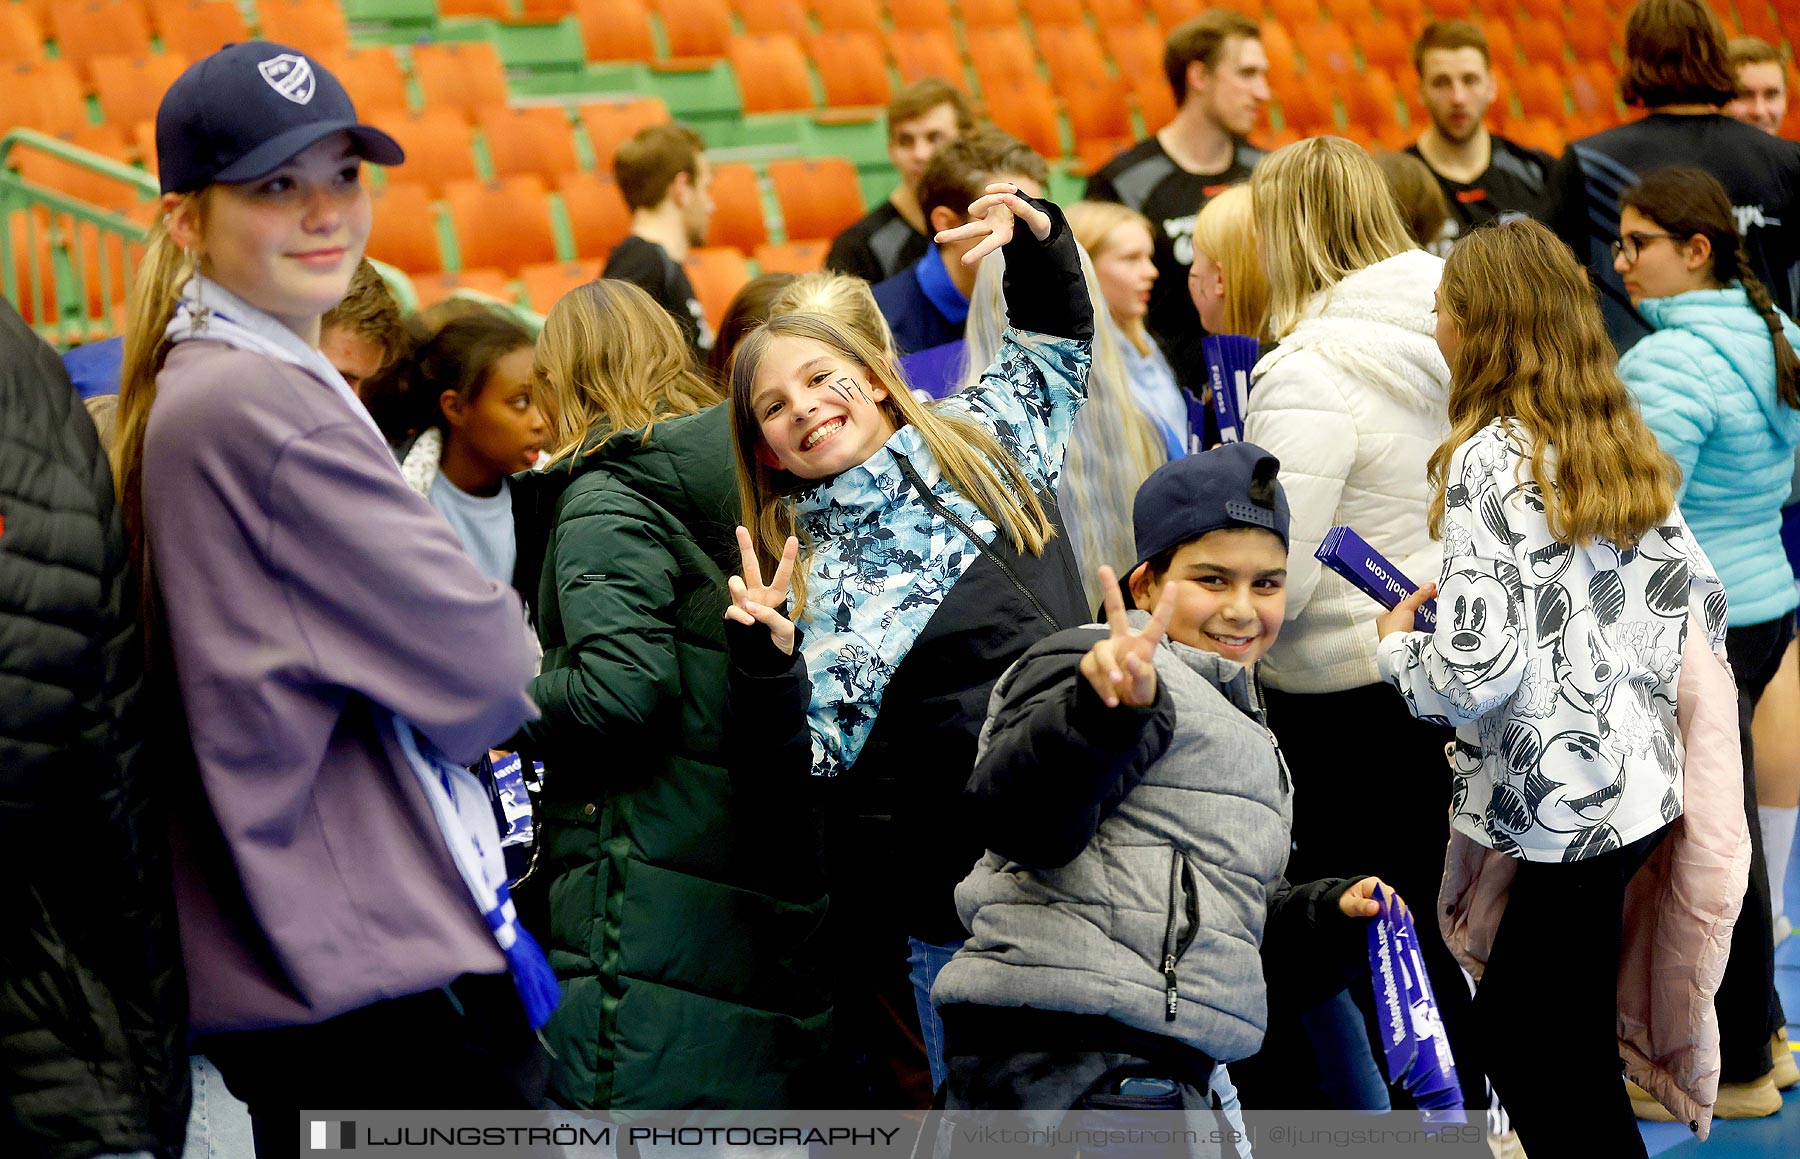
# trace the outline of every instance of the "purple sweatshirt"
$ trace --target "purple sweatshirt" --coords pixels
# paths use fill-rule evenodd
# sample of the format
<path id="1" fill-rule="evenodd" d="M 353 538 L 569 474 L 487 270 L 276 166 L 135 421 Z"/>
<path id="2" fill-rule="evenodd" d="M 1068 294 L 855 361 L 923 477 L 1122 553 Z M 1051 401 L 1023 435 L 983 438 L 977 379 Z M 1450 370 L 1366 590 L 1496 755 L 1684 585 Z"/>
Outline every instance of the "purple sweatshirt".
<path id="1" fill-rule="evenodd" d="M 144 448 L 143 515 L 204 798 L 177 825 L 177 897 L 195 1030 L 202 1033 L 317 1022 L 380 1000 L 430 990 L 467 973 L 500 973 L 506 964 L 447 851 L 414 772 L 378 729 L 368 701 L 401 715 L 453 760 L 470 762 L 536 714 L 525 692 L 533 668 L 516 594 L 482 576 L 430 503 L 408 490 L 387 447 L 345 398 L 302 368 L 207 340 L 178 343 L 161 372 Z"/>

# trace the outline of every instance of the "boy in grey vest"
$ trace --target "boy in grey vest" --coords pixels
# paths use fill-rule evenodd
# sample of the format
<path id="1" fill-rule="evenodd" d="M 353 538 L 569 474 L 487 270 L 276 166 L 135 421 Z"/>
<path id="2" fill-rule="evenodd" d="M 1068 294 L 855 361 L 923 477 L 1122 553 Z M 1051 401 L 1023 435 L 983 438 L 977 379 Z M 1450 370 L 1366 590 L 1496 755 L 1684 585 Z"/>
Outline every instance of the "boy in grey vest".
<path id="1" fill-rule="evenodd" d="M 1290 846 L 1292 784 L 1266 724 L 1252 667 L 1278 634 L 1284 616 L 1289 514 L 1273 455 L 1236 442 L 1169 463 L 1145 480 L 1134 503 L 1138 563 L 1120 586 L 1105 567 L 1107 623 L 1064 631 L 1039 643 L 1011 667 L 994 689 L 968 796 L 989 851 L 956 890 L 957 910 L 973 936 L 939 976 L 931 996 L 946 1026 L 947 1119 L 959 1110 L 1059 1110 L 1080 1107 L 1202 1109 L 1214 1065 L 1257 1051 L 1267 1021 L 1263 953 L 1276 968 L 1305 956 L 1292 982 L 1323 1000 L 1366 964 L 1364 919 L 1375 915 L 1374 877 L 1327 880 L 1291 888 L 1282 876 Z"/>

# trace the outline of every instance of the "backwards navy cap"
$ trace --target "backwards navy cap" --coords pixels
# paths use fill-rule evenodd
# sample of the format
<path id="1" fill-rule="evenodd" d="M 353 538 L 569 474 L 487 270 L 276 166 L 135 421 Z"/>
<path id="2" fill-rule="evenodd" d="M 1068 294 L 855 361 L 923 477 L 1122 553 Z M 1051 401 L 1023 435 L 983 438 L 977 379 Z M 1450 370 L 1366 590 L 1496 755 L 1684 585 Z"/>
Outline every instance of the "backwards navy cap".
<path id="1" fill-rule="evenodd" d="M 311 56 L 281 45 L 261 40 L 232 44 L 190 66 L 172 85 L 161 101 L 156 118 L 156 140 L 161 188 L 164 193 L 191 193 L 218 182 L 247 182 L 268 175 L 317 142 L 341 131 L 351 134 L 362 157 L 377 164 L 394 165 L 404 161 L 404 151 L 390 135 L 358 121 L 352 101 L 339 81 Z"/>
<path id="2" fill-rule="evenodd" d="M 1289 542 L 1289 505 L 1278 479 L 1279 461 L 1257 445 L 1235 441 L 1167 463 L 1147 478 L 1135 496 L 1133 518 L 1138 562 L 1120 581 L 1130 605 L 1129 576 L 1137 567 L 1157 555 L 1216 530 L 1241 527 L 1260 527 L 1275 533 L 1286 547 Z"/>

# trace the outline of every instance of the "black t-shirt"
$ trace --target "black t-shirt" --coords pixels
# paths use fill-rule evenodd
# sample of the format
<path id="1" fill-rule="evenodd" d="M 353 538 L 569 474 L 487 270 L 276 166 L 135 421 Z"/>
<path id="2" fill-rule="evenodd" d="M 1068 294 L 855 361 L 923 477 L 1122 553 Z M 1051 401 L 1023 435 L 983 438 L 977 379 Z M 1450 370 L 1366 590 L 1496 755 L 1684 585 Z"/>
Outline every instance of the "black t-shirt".
<path id="1" fill-rule="evenodd" d="M 1598 288 L 1609 333 L 1621 354 L 1651 330 L 1632 305 L 1612 265 L 1610 243 L 1618 238 L 1619 196 L 1643 174 L 1665 166 L 1690 165 L 1712 172 L 1730 196 L 1752 267 L 1770 291 L 1776 305 L 1792 316 L 1800 291 L 1800 146 L 1720 114 L 1655 114 L 1572 143 L 1552 169 L 1547 184 L 1545 220 L 1587 266 Z"/>
<path id="2" fill-rule="evenodd" d="M 860 277 L 873 285 L 892 277 L 922 257 L 930 243 L 926 235 L 915 230 L 891 202 L 884 202 L 845 230 L 834 240 L 825 263 L 828 270 Z"/>
<path id="3" fill-rule="evenodd" d="M 601 277 L 631 282 L 645 291 L 674 318 L 695 350 L 702 353 L 711 349 L 714 336 L 706 322 L 703 309 L 683 268 L 658 243 L 633 235 L 616 245 L 609 256 Z"/>
<path id="4" fill-rule="evenodd" d="M 1197 395 L 1205 388 L 1206 372 L 1201 342 L 1204 332 L 1189 293 L 1187 277 L 1193 254 L 1193 229 L 1198 212 L 1208 200 L 1229 186 L 1246 180 L 1264 152 L 1246 143 L 1239 143 L 1229 168 L 1217 174 L 1196 174 L 1183 169 L 1167 153 L 1154 135 L 1131 147 L 1088 178 L 1086 199 L 1120 202 L 1151 220 L 1154 237 L 1154 260 L 1159 274 L 1152 290 L 1146 324 L 1160 342 L 1181 384 Z"/>
<path id="5" fill-rule="evenodd" d="M 1496 134 L 1491 136 L 1490 166 L 1472 184 L 1455 181 L 1432 169 L 1445 197 L 1459 236 L 1480 225 L 1521 216 L 1542 217 L 1546 180 L 1555 160 L 1547 154 L 1518 144 Z M 1405 150 L 1431 167 L 1416 143 Z"/>

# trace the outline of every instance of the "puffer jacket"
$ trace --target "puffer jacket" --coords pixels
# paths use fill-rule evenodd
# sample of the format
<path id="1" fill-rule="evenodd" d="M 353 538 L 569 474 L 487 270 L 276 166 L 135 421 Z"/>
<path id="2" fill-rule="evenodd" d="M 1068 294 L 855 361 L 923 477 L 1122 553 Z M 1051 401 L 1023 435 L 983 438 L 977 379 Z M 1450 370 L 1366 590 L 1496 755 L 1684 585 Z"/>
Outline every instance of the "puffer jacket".
<path id="1" fill-rule="evenodd" d="M 972 936 L 938 977 L 931 999 L 942 1010 L 966 1004 L 1098 1015 L 1147 1033 L 1171 1037 L 1217 1061 L 1237 1060 L 1257 1051 L 1268 1019 L 1261 949 L 1266 928 L 1332 911 L 1347 881 L 1327 881 L 1291 891 L 1284 879 L 1292 814 L 1292 788 L 1248 668 L 1212 653 L 1168 640 L 1155 653 L 1158 695 L 1148 709 L 1107 708 L 1079 672 L 1080 660 L 1107 630 L 1097 624 L 1060 633 L 1033 647 L 996 686 L 968 796 L 989 850 L 956 890 L 957 907 Z M 1335 957 L 1307 961 L 1325 997 L 1344 979 L 1329 963 L 1355 964 L 1360 940 L 1345 936 Z M 1330 923 L 1345 935 L 1360 929 L 1347 920 Z M 1150 615 L 1136 610 L 1129 617 L 1140 630 Z"/>
<path id="2" fill-rule="evenodd" d="M 8 305 L 0 302 L 0 876 L 0 1069 L 0 1154 L 21 1159 L 86 1159 L 97 1154 L 147 1151 L 161 1159 L 180 1153 L 189 1105 L 185 991 L 170 880 L 164 773 L 144 755 L 144 712 L 140 702 L 142 645 L 135 618 L 137 592 L 108 467 L 92 424 L 57 358 Z"/>
<path id="3" fill-rule="evenodd" d="M 733 530 L 739 518 L 729 408 L 722 406 L 620 435 L 541 472 L 516 478 L 515 511 L 546 510 L 552 515 L 537 607 L 546 664 L 529 689 L 542 714 L 515 742 L 547 762 L 540 866 L 521 891 L 522 913 L 548 912 L 547 953 L 562 983 L 563 1001 L 544 1033 L 555 1054 L 550 1093 L 563 1106 L 618 1110 L 813 1106 L 830 1018 L 821 932 L 827 903 L 812 812 L 767 786 L 739 792 L 727 774 L 724 747 L 726 578 L 740 566 Z"/>
<path id="4" fill-rule="evenodd" d="M 1427 515 L 1431 493 L 1425 463 L 1448 434 L 1448 369 L 1434 341 L 1434 296 L 1443 260 L 1415 249 L 1353 273 L 1311 301 L 1303 318 L 1255 368 L 1244 437 L 1279 458 L 1292 515 L 1286 624 L 1259 668 L 1269 686 L 1291 693 L 1333 692 L 1377 682 L 1375 620 L 1382 606 L 1317 562 L 1313 554 L 1332 525 L 1348 525 L 1417 583 L 1439 575 L 1442 549 L 1428 536 Z"/>
<path id="5" fill-rule="evenodd" d="M 1719 1028 L 1714 999 L 1726 966 L 1734 926 L 1743 904 L 1752 856 L 1744 806 L 1736 689 L 1728 663 L 1709 649 L 1706 626 L 1695 616 L 1685 636 L 1676 714 L 1684 748 L 1683 813 L 1627 887 L 1617 991 L 1617 1035 L 1626 1073 L 1704 1141 L 1709 1133 L 1720 1075 Z M 1440 930 L 1464 969 L 1479 981 L 1503 915 L 1518 860 L 1453 832 L 1439 899 Z"/>
<path id="6" fill-rule="evenodd" d="M 1740 285 L 1641 301 L 1638 311 L 1654 329 L 1621 357 L 1618 371 L 1639 402 L 1645 422 L 1682 470 L 1678 501 L 1698 541 L 1726 586 L 1731 627 L 1761 624 L 1780 618 L 1800 604 L 1780 537 L 1782 507 L 1787 498 L 1800 431 L 1800 411 L 1782 404 L 1777 394 L 1773 342 L 1763 317 L 1755 310 Z M 1787 341 L 1800 349 L 1800 327 L 1782 315 Z"/>

